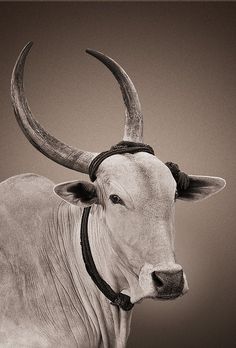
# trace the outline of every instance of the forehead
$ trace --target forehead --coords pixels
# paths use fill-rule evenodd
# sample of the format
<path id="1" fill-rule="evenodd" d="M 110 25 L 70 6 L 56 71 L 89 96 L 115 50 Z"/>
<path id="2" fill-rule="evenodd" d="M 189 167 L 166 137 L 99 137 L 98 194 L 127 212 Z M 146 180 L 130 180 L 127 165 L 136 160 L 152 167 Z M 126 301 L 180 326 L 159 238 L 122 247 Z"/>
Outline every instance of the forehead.
<path id="1" fill-rule="evenodd" d="M 141 152 L 132 154 L 113 155 L 102 162 L 96 175 L 112 187 L 116 186 L 124 189 L 129 192 L 133 197 L 135 194 L 146 196 L 150 199 L 152 195 L 158 195 L 159 199 L 162 198 L 172 197 L 176 187 L 175 181 L 170 171 L 165 164 L 156 157 L 148 153 Z"/>

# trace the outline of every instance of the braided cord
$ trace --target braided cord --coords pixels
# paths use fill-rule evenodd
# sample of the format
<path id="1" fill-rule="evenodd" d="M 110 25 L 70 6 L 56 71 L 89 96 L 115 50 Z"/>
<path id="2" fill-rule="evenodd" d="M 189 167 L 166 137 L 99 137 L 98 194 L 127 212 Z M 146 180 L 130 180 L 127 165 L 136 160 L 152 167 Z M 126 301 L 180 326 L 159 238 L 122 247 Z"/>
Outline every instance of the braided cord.
<path id="1" fill-rule="evenodd" d="M 96 172 L 100 164 L 107 158 L 113 155 L 126 153 L 130 153 L 133 154 L 139 152 L 146 152 L 151 154 L 154 155 L 154 151 L 151 146 L 141 143 L 137 143 L 125 141 L 122 141 L 116 145 L 111 147 L 111 149 L 107 151 L 102 152 L 94 158 L 90 164 L 89 169 L 89 175 L 92 182 L 96 181 Z"/>

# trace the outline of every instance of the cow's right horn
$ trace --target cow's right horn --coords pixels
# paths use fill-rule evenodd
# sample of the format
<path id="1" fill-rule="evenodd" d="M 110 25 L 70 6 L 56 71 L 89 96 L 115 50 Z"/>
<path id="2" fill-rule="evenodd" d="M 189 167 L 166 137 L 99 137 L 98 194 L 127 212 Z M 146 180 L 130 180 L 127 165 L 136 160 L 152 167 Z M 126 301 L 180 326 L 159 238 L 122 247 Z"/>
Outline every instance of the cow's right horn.
<path id="1" fill-rule="evenodd" d="M 20 54 L 15 65 L 12 75 L 11 86 L 11 92 L 12 102 L 17 120 L 23 132 L 30 142 L 41 152 L 49 158 L 58 163 L 64 166 L 77 171 L 88 174 L 89 165 L 96 154 L 78 149 L 67 145 L 63 143 L 51 135 L 46 131 L 43 128 L 34 118 L 28 105 L 24 92 L 23 81 L 24 67 L 26 58 L 31 48 L 33 43 L 29 42 L 24 48 Z"/>
<path id="2" fill-rule="evenodd" d="M 118 82 L 119 83 L 126 109 L 125 127 L 123 140 L 126 141 L 138 142 L 143 143 L 143 116 L 141 111 L 141 107 L 139 99 L 138 94 L 133 83 L 128 75 L 124 70 L 119 64 L 109 57 L 100 52 L 89 49 L 85 51 L 102 62 L 112 73 Z"/>

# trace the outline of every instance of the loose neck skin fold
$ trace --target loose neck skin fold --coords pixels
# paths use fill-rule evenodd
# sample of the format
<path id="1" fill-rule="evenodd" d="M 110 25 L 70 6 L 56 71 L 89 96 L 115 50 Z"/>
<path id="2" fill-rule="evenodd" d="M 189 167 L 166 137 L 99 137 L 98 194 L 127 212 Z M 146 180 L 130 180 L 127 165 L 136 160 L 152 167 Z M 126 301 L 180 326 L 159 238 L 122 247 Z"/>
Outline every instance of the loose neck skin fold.
<path id="1" fill-rule="evenodd" d="M 60 258 L 55 258 L 56 252 L 52 252 L 47 256 L 54 267 L 52 277 L 61 279 L 62 284 L 59 291 L 59 299 L 68 296 L 73 299 L 70 305 L 72 312 L 83 313 L 78 319 L 78 314 L 67 316 L 66 311 L 64 312 L 70 325 L 71 331 L 79 347 L 104 347 L 125 348 L 129 333 L 132 311 L 126 312 L 110 304 L 108 299 L 102 294 L 93 282 L 86 270 L 82 257 L 80 241 L 80 223 L 82 211 L 79 208 L 62 203 L 56 213 L 56 226 L 49 229 L 58 235 L 50 236 L 49 240 L 54 240 L 54 244 L 50 249 L 57 249 L 57 253 L 60 253 Z M 92 207 L 88 224 L 90 248 L 97 268 L 102 277 L 107 281 L 114 290 L 118 292 L 122 290 L 127 291 L 134 275 L 130 274 L 126 269 L 124 263 L 114 251 L 109 240 L 109 231 L 101 219 L 101 212 L 99 207 Z M 63 277 L 61 270 L 63 268 Z M 81 345 L 83 341 L 85 345 Z M 63 307 L 65 303 L 63 300 Z"/>

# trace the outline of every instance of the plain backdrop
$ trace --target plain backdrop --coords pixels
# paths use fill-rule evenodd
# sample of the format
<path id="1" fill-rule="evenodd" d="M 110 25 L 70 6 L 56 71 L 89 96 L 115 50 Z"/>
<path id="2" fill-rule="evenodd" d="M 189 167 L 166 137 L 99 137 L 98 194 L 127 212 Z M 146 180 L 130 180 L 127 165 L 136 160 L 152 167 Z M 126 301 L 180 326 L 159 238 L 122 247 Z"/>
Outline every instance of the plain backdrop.
<path id="1" fill-rule="evenodd" d="M 157 156 L 164 161 L 172 161 L 178 163 L 183 171 L 192 174 L 220 176 L 227 180 L 227 188 L 217 195 L 201 203 L 177 203 L 176 216 L 176 253 L 178 262 L 183 266 L 187 275 L 190 289 L 186 296 L 171 302 L 159 302 L 148 300 L 139 305 L 135 306 L 128 348 L 180 347 L 185 348 L 235 348 L 235 287 L 236 283 L 235 264 L 235 147 L 236 35 L 236 3 L 110 3 L 106 2 L 88 3 L 20 3 L 13 3 L 0 3 L 0 126 L 0 180 L 25 172 L 33 172 L 46 176 L 56 183 L 86 177 L 56 164 L 37 152 L 25 138 L 15 121 L 10 101 L 10 76 L 16 58 L 23 46 L 30 40 L 35 42 L 27 61 L 25 75 L 25 87 L 28 99 L 35 116 L 48 131 L 68 144 L 92 151 L 102 151 L 121 140 L 123 135 L 124 108 L 119 88 L 111 73 L 99 62 L 84 53 L 87 47 L 99 50 L 112 57 L 122 65 L 134 82 L 139 93 L 144 117 L 144 141 L 154 147 Z"/>

